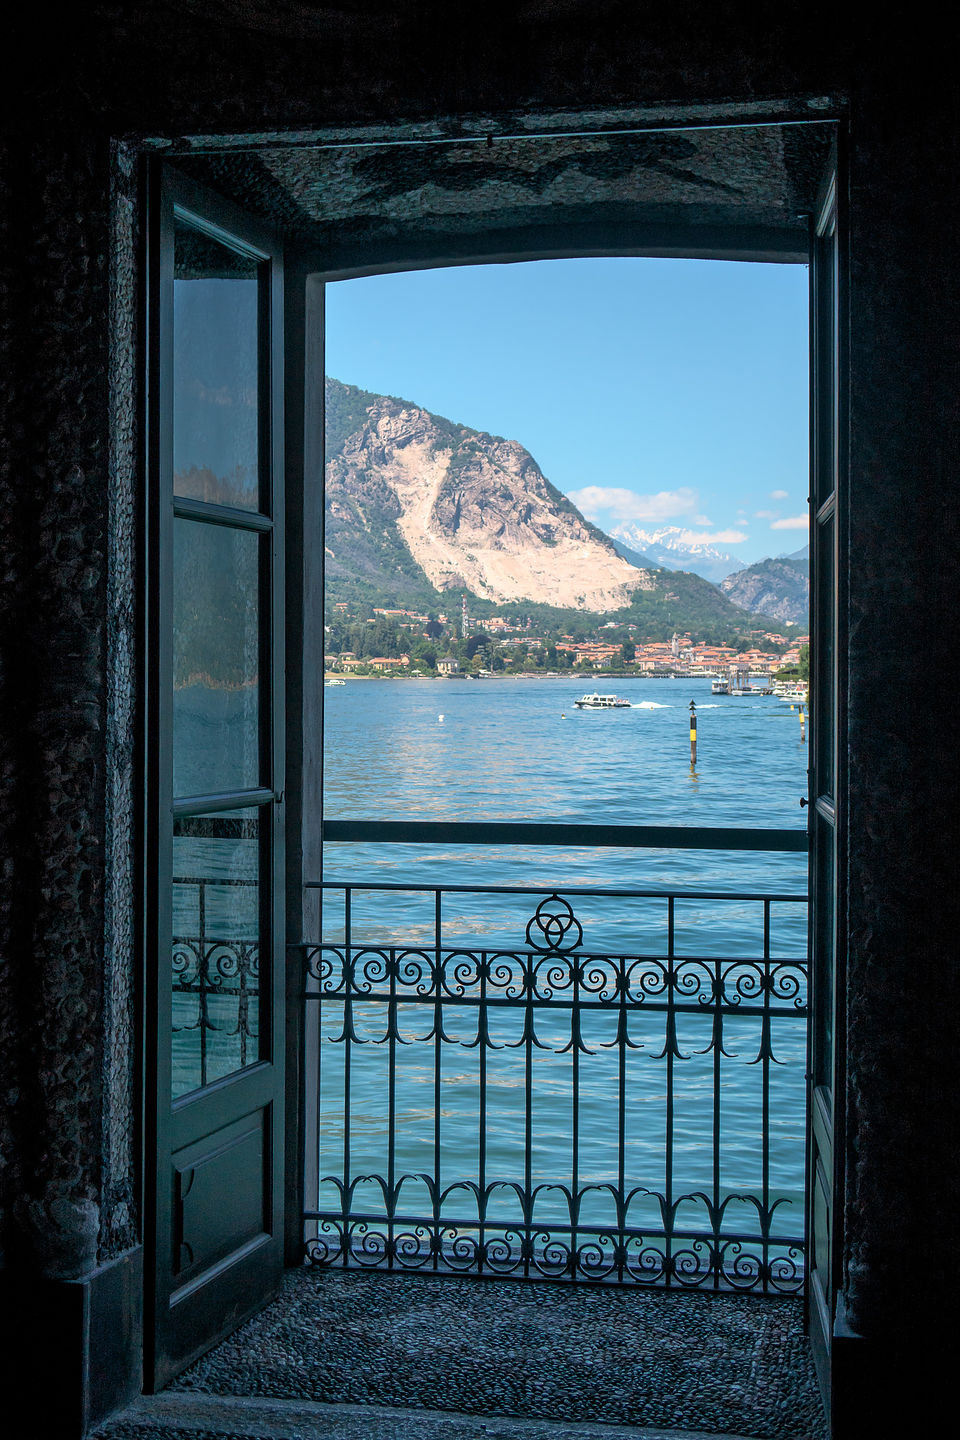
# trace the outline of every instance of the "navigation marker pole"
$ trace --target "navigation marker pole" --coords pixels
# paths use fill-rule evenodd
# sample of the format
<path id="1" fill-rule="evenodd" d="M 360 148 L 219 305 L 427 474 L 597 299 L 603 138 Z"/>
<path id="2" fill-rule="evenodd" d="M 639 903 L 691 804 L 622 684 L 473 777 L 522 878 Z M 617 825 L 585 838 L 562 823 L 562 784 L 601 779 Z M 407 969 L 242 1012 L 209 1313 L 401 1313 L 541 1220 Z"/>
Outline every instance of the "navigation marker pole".
<path id="1" fill-rule="evenodd" d="M 690 711 L 690 726 L 689 737 L 690 735 L 691 771 L 695 768 L 697 760 L 697 719 L 695 702 L 691 700 L 689 707 Z"/>

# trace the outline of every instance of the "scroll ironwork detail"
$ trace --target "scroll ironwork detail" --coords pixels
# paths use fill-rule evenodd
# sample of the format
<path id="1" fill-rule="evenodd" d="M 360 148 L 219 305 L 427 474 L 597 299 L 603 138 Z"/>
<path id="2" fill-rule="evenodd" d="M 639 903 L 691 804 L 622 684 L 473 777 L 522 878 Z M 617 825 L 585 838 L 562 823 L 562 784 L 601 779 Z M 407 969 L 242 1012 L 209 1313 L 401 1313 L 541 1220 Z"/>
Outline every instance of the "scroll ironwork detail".
<path id="1" fill-rule="evenodd" d="M 776 1109 L 786 1093 L 802 1097 L 807 1009 L 804 895 L 711 895 L 712 921 L 704 910 L 678 940 L 679 893 L 636 894 L 623 899 L 637 917 L 620 925 L 621 949 L 583 950 L 584 927 L 568 899 L 555 892 L 539 900 L 520 946 L 445 940 L 440 921 L 446 892 L 434 889 L 435 931 L 404 944 L 382 923 L 351 919 L 358 886 L 324 887 L 329 940 L 301 948 L 306 1032 L 322 1061 L 318 1105 L 322 1164 L 304 1212 L 306 1257 L 316 1265 L 788 1294 L 803 1289 L 802 1124 L 788 1127 Z M 792 943 L 775 948 L 774 910 L 791 905 Z M 365 1074 L 375 1075 L 382 1120 L 359 1098 Z M 783 1180 L 783 1153 L 793 1145 L 802 1177 L 792 1188 Z M 578 908 L 607 892 L 577 891 Z M 338 934 L 331 919 L 340 896 L 344 905 Z M 734 1105 L 728 1087 L 734 1075 L 743 1093 Z M 463 1112 L 451 1109 L 455 1095 L 470 1097 Z M 447 1144 L 447 1125 L 457 1128 L 458 1146 Z M 483 894 L 521 895 L 526 892 L 489 888 Z M 731 1161 L 730 1137 L 745 1142 Z M 761 923 L 747 926 L 751 906 Z M 472 1115 L 473 1139 L 462 1140 Z"/>

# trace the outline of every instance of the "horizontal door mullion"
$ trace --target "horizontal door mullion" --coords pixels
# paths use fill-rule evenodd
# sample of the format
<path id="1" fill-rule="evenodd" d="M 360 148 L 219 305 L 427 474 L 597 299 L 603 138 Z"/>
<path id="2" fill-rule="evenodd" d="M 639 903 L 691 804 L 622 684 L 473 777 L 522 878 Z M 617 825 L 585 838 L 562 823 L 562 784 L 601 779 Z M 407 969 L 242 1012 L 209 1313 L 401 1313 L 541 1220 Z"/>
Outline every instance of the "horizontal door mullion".
<path id="1" fill-rule="evenodd" d="M 172 811 L 174 818 L 206 814 L 229 810 L 266 805 L 280 798 L 274 790 L 262 787 L 245 790 L 179 797 L 172 802 Z"/>
<path id="2" fill-rule="evenodd" d="M 270 532 L 275 525 L 272 518 L 259 512 L 183 497 L 174 497 L 173 504 L 175 517 L 218 525 L 261 532 Z"/>
<path id="3" fill-rule="evenodd" d="M 808 850 L 807 830 L 794 829 L 608 825 L 536 822 L 473 822 L 361 821 L 323 821 L 322 832 L 324 842 L 500 845 L 504 844 L 618 847 L 622 848 L 705 849 L 800 852 Z"/>

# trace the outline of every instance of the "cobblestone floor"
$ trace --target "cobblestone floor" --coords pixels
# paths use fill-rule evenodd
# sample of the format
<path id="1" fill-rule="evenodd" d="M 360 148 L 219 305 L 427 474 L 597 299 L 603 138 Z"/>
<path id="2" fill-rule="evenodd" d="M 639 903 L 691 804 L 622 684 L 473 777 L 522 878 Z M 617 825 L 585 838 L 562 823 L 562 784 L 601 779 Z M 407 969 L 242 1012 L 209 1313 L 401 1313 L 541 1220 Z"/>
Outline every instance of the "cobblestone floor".
<path id="1" fill-rule="evenodd" d="M 484 1281 L 426 1276 L 392 1276 L 307 1270 L 287 1274 L 280 1297 L 184 1374 L 161 1398 L 174 1406 L 162 1430 L 138 1428 L 134 1416 L 102 1431 L 105 1440 L 206 1440 L 206 1435 L 253 1437 L 253 1430 L 171 1429 L 176 1405 L 215 1395 L 340 1405 L 344 1429 L 312 1430 L 309 1435 L 363 1435 L 348 1426 L 356 1406 L 371 1406 L 366 1434 L 380 1436 L 513 1436 L 514 1430 L 480 1423 L 483 1416 L 553 1423 L 535 1431 L 559 1439 L 580 1427 L 653 1427 L 659 1432 L 734 1436 L 757 1440 L 825 1440 L 826 1433 L 798 1300 Z M 380 1428 L 384 1408 L 409 1412 L 409 1426 Z M 462 1430 L 433 1412 L 454 1412 L 470 1425 Z"/>
<path id="2" fill-rule="evenodd" d="M 161 1396 L 144 1398 L 101 1434 L 103 1440 L 715 1440 L 711 1436 L 685 1431 L 613 1426 L 584 1422 L 570 1423 L 523 1418 L 466 1416 L 445 1412 L 360 1405 L 338 1405 L 319 1402 L 239 1400 L 168 1392 Z"/>

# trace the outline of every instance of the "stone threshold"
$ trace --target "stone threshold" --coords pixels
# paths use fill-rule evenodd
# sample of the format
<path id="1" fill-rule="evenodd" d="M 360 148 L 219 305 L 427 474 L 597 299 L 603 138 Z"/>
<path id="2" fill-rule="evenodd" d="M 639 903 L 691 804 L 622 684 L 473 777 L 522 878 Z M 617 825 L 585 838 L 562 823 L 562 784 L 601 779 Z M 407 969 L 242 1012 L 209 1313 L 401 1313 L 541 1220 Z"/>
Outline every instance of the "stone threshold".
<path id="1" fill-rule="evenodd" d="M 273 1400 L 169 1392 L 141 1398 L 97 1431 L 95 1440 L 192 1440 L 324 1440 L 750 1440 L 742 1436 L 709 1434 L 705 1432 L 585 1422 L 559 1423 L 553 1419 L 497 1417 L 360 1404 Z"/>

